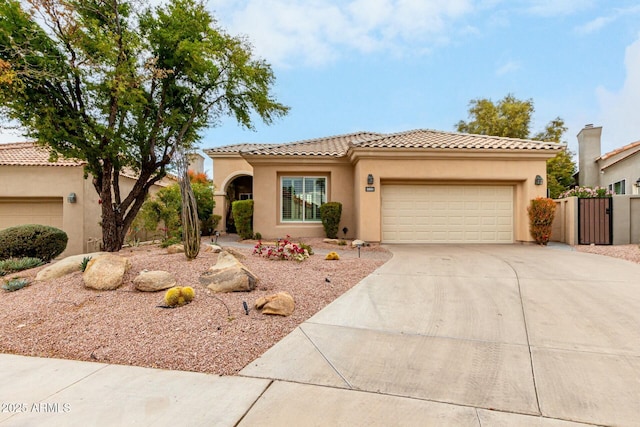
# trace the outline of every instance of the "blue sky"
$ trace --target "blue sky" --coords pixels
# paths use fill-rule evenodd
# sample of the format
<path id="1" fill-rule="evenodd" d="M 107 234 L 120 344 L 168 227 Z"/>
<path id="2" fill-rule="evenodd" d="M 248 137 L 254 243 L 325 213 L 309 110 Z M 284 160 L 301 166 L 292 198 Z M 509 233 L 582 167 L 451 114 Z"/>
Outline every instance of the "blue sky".
<path id="1" fill-rule="evenodd" d="M 422 128 L 452 131 L 459 120 L 466 119 L 469 101 L 476 98 L 490 98 L 496 101 L 510 93 L 521 99 L 531 99 L 536 103 L 531 132 L 542 130 L 546 123 L 557 116 L 563 117 L 569 129 L 564 138 L 575 153 L 577 146 L 575 134 L 588 122 L 603 127 L 603 152 L 640 139 L 640 2 L 610 0 L 211 0 L 207 4 L 221 25 L 231 33 L 246 35 L 254 46 L 256 54 L 271 63 L 277 78 L 274 93 L 280 101 L 291 107 L 290 114 L 268 127 L 256 122 L 256 132 L 241 129 L 231 118 L 205 133 L 201 146 L 205 148 L 243 142 L 286 142 L 359 131 L 394 132 Z M 16 136 L 4 133 L 0 141 L 19 140 Z"/>

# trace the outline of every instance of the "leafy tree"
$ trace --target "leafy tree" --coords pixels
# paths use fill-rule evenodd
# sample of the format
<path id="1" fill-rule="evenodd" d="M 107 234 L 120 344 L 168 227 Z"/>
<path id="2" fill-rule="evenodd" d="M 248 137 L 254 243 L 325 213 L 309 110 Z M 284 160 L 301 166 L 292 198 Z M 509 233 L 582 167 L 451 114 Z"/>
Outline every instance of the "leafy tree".
<path id="1" fill-rule="evenodd" d="M 136 0 L 3 0 L 0 5 L 0 118 L 9 123 L 20 123 L 28 135 L 50 149 L 53 158 L 61 156 L 86 160 L 85 169 L 102 201 L 103 246 L 106 251 L 118 251 L 122 246 L 126 233 L 140 209 L 151 186 L 163 177 L 177 150 L 191 151 L 207 126 L 219 124 L 221 116 L 231 115 L 244 127 L 253 128 L 252 114 L 256 113 L 267 124 L 287 113 L 288 108 L 274 99 L 270 92 L 275 80 L 271 67 L 264 60 L 255 59 L 248 41 L 226 34 L 217 24 L 202 2 L 195 0 L 171 0 L 163 6 L 138 10 Z M 122 171 L 133 171 L 139 176 L 129 195 L 121 192 L 119 178 Z"/>
<path id="2" fill-rule="evenodd" d="M 509 94 L 495 104 L 489 99 L 475 99 L 469 102 L 469 122 L 459 121 L 456 126 L 457 131 L 466 133 L 497 136 L 516 138 L 527 138 L 529 135 L 529 128 L 532 114 L 534 110 L 534 105 L 531 99 L 523 101 L 515 98 L 512 94 Z"/>
<path id="3" fill-rule="evenodd" d="M 530 125 L 531 117 L 534 111 L 534 105 L 531 99 L 523 101 L 516 98 L 511 94 L 509 94 L 495 104 L 489 99 L 476 99 L 471 101 L 469 105 L 469 122 L 459 121 L 456 126 L 458 132 L 516 138 L 530 139 L 560 143 L 567 129 L 563 119 L 557 117 L 549 122 L 543 131 L 530 136 Z M 554 158 L 547 160 L 547 185 L 551 198 L 555 198 L 575 184 L 573 176 L 576 171 L 576 166 L 572 158 L 572 154 L 568 149 L 558 153 Z"/>

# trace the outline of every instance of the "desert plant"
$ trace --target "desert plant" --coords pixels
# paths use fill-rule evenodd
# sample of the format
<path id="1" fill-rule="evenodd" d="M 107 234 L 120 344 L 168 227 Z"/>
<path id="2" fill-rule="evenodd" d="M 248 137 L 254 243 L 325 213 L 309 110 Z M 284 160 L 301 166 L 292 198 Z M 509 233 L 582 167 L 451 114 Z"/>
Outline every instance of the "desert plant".
<path id="1" fill-rule="evenodd" d="M 211 224 L 212 230 L 216 230 L 219 224 L 222 219 L 222 216 L 215 214 L 211 216 Z"/>
<path id="2" fill-rule="evenodd" d="M 348 243 L 344 240 L 343 239 L 339 240 L 337 244 L 340 246 L 346 246 L 347 244 Z"/>
<path id="3" fill-rule="evenodd" d="M 257 243 L 252 254 L 262 256 L 268 259 L 281 260 L 288 260 L 303 261 L 309 257 L 310 253 L 300 244 L 293 243 L 289 240 L 290 236 L 287 235 L 285 239 L 279 240 L 275 246 L 269 245 L 265 245 L 261 242 Z"/>
<path id="4" fill-rule="evenodd" d="M 257 232 L 256 232 L 254 236 L 255 240 L 262 240 L 262 236 L 261 233 Z"/>
<path id="5" fill-rule="evenodd" d="M 0 277 L 11 273 L 26 270 L 32 268 L 37 267 L 43 264 L 42 260 L 38 258 L 28 257 L 21 258 L 10 258 L 6 260 L 0 261 Z"/>
<path id="6" fill-rule="evenodd" d="M 303 250 L 306 250 L 309 255 L 313 255 L 314 253 L 314 252 L 311 246 L 307 244 L 301 242 L 299 245 Z"/>
<path id="7" fill-rule="evenodd" d="M 530 205 L 527 210 L 528 212 L 530 223 L 530 233 L 536 242 L 542 245 L 546 245 L 549 241 L 551 234 L 552 225 L 555 213 L 556 206 L 552 199 L 539 197 L 531 201 Z"/>
<path id="8" fill-rule="evenodd" d="M 2 286 L 3 289 L 9 292 L 17 291 L 17 290 L 21 289 L 26 286 L 30 283 L 28 279 L 24 278 L 14 278 L 5 282 Z"/>
<path id="9" fill-rule="evenodd" d="M 232 203 L 232 214 L 238 234 L 242 239 L 251 239 L 253 236 L 252 222 L 253 216 L 253 200 L 239 200 Z"/>
<path id="10" fill-rule="evenodd" d="M 340 221 L 342 209 L 342 204 L 339 202 L 328 202 L 320 206 L 320 215 L 321 219 L 325 232 L 326 236 L 333 239 L 337 238 L 338 228 Z"/>
<path id="11" fill-rule="evenodd" d="M 59 255 L 66 249 L 68 238 L 67 234 L 63 231 L 57 228 L 43 225 L 31 224 L 7 228 L 0 231 L 0 259 L 31 257 L 40 259 L 44 262 L 47 262 Z"/>
<path id="12" fill-rule="evenodd" d="M 89 262 L 92 258 L 91 256 L 86 256 L 85 258 L 84 256 L 80 264 L 80 269 L 83 273 L 85 271 Z"/>
<path id="13" fill-rule="evenodd" d="M 338 260 L 340 259 L 339 254 L 336 254 L 338 253 L 331 251 L 333 252 L 329 252 L 325 257 L 325 260 Z"/>
<path id="14" fill-rule="evenodd" d="M 160 243 L 160 247 L 165 248 L 175 244 L 179 244 L 183 242 L 182 241 L 179 237 L 170 237 L 165 239 Z"/>
<path id="15" fill-rule="evenodd" d="M 175 307 L 184 305 L 190 303 L 194 299 L 195 295 L 195 291 L 190 287 L 181 287 L 177 286 L 169 289 L 165 294 L 164 301 L 166 306 L 171 307 Z"/>

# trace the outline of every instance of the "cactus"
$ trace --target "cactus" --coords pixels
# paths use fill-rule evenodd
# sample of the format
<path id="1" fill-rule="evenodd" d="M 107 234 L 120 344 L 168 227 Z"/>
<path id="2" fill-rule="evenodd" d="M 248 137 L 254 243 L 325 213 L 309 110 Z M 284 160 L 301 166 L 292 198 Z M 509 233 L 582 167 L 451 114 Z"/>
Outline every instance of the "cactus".
<path id="1" fill-rule="evenodd" d="M 326 255 L 325 260 L 338 260 L 340 259 L 339 255 L 335 252 L 331 252 Z"/>
<path id="2" fill-rule="evenodd" d="M 166 306 L 170 307 L 174 307 L 181 306 L 187 304 L 192 301 L 195 295 L 195 291 L 190 287 L 173 287 L 168 290 L 165 295 L 164 300 Z"/>

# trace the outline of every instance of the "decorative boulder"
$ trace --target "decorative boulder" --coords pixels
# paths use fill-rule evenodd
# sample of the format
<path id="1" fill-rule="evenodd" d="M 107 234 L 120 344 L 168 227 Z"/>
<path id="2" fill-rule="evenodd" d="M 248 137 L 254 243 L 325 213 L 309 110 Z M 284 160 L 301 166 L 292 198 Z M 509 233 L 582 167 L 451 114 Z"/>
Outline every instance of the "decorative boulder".
<path id="1" fill-rule="evenodd" d="M 81 263 L 85 257 L 91 257 L 91 259 L 95 259 L 106 254 L 106 252 L 96 252 L 92 253 L 70 256 L 56 262 L 39 271 L 35 280 L 42 281 L 59 278 L 77 271 L 81 271 Z"/>
<path id="2" fill-rule="evenodd" d="M 218 256 L 217 263 L 206 272 L 201 275 L 199 281 L 204 285 L 214 292 L 225 292 L 250 291 L 254 289 L 259 279 L 231 254 L 226 251 L 222 251 Z"/>
<path id="3" fill-rule="evenodd" d="M 281 292 L 266 297 L 262 297 L 257 300 L 255 304 L 256 309 L 262 309 L 262 313 L 265 314 L 288 316 L 292 314 L 295 306 L 293 297 L 288 292 Z"/>
<path id="4" fill-rule="evenodd" d="M 167 247 L 167 253 L 170 254 L 183 253 L 185 252 L 183 244 L 174 244 Z"/>
<path id="5" fill-rule="evenodd" d="M 351 246 L 354 247 L 363 246 L 361 247 L 367 246 L 367 243 L 365 241 L 356 239 L 357 240 L 352 241 Z"/>
<path id="6" fill-rule="evenodd" d="M 228 247 L 227 247 L 222 250 L 230 254 L 234 257 L 239 260 L 242 260 L 246 258 L 246 256 L 240 252 L 232 248 Z"/>
<path id="7" fill-rule="evenodd" d="M 127 258 L 111 254 L 107 254 L 90 260 L 83 274 L 83 279 L 85 287 L 98 290 L 112 290 L 116 289 L 122 285 L 124 275 L 131 266 L 131 261 Z"/>
<path id="8" fill-rule="evenodd" d="M 177 285 L 176 279 L 171 273 L 164 271 L 151 271 L 143 270 L 133 281 L 135 288 L 140 291 L 147 292 L 154 292 L 171 288 Z"/>
<path id="9" fill-rule="evenodd" d="M 222 249 L 220 246 L 214 244 L 210 244 L 205 246 L 204 251 L 205 252 L 219 253 L 223 250 Z"/>
<path id="10" fill-rule="evenodd" d="M 322 240 L 324 241 L 322 242 L 327 243 L 337 244 L 339 243 L 339 239 L 326 238 Z"/>

